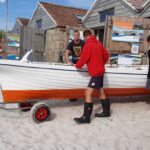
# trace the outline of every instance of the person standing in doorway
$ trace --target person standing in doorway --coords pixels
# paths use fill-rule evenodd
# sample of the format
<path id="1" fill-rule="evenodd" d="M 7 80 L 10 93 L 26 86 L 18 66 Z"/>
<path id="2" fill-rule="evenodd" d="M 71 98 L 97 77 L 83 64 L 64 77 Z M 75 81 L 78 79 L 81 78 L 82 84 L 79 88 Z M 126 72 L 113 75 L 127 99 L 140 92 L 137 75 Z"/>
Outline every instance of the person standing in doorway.
<path id="1" fill-rule="evenodd" d="M 150 90 L 150 51 L 149 49 L 147 54 L 149 59 L 149 66 L 147 78 L 146 88 Z M 150 46 L 150 34 L 147 38 L 148 45 Z"/>
<path id="2" fill-rule="evenodd" d="M 74 30 L 73 36 L 74 38 L 68 45 L 65 55 L 66 61 L 68 65 L 74 64 L 78 63 L 77 62 L 80 58 L 81 52 L 84 45 L 85 44 L 84 41 L 83 42 L 80 38 L 80 34 L 79 30 Z M 70 54 L 72 56 L 72 60 L 71 62 L 69 58 Z"/>
<path id="3" fill-rule="evenodd" d="M 92 122 L 90 118 L 93 110 L 93 104 L 92 95 L 95 89 L 99 91 L 99 97 L 101 100 L 102 105 L 103 109 L 103 112 L 99 114 L 96 114 L 95 117 L 110 117 L 110 103 L 109 99 L 106 98 L 103 87 L 103 78 L 105 70 L 105 65 L 107 62 L 109 58 L 109 54 L 105 47 L 98 41 L 97 40 L 95 36 L 93 36 L 91 30 L 85 30 L 83 34 L 86 42 L 81 54 L 80 59 L 75 66 L 77 69 L 82 68 L 85 64 L 87 65 L 89 74 L 91 77 L 87 88 L 85 94 L 84 112 L 81 118 L 74 118 L 75 121 L 80 124 L 88 123 Z"/>

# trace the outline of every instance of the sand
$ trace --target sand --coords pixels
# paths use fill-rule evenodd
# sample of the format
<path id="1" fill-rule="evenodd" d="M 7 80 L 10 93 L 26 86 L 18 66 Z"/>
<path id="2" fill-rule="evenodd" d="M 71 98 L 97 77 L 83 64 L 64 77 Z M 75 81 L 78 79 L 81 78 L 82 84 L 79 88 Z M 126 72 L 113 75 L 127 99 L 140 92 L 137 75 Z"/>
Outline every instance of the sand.
<path id="1" fill-rule="evenodd" d="M 10 111 L 0 110 L 0 150 L 150 150 L 150 101 L 150 97 L 144 97 L 140 97 L 112 98 L 112 102 L 113 102 L 111 106 L 112 110 L 112 117 L 105 119 L 95 118 L 94 115 L 101 107 L 100 103 L 96 100 L 95 103 L 94 110 L 92 118 L 92 123 L 84 125 L 77 125 L 72 119 L 81 115 L 83 110 L 83 101 L 82 100 L 75 103 L 68 102 L 68 100 L 64 101 L 50 102 L 50 106 L 52 111 L 52 119 L 51 121 L 39 124 L 36 124 L 32 121 L 30 112 Z M 16 105 L 9 105 L 8 107 L 16 107 Z"/>

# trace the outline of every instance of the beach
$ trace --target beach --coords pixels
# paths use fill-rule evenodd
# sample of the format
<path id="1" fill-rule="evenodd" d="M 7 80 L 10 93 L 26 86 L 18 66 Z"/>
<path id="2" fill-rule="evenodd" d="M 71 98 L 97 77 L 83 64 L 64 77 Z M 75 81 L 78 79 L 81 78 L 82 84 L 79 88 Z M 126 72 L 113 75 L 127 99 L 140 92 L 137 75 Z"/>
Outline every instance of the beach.
<path id="1" fill-rule="evenodd" d="M 149 144 L 150 136 L 150 96 L 137 96 L 135 97 L 124 97 L 111 98 L 111 106 L 112 116 L 109 118 L 95 118 L 94 114 L 101 110 L 101 106 L 99 101 L 95 99 L 94 112 L 93 110 L 92 120 L 91 124 L 77 125 L 73 120 L 74 117 L 81 117 L 83 110 L 83 100 L 72 103 L 67 100 L 63 101 L 49 101 L 49 103 L 52 113 L 51 121 L 39 124 L 34 123 L 31 117 L 31 112 L 23 112 L 16 110 L 12 111 L 8 111 L 0 109 L 0 150 L 65 150 L 150 150 L 150 142 Z M 16 108 L 16 105 L 13 104 L 5 107 Z"/>

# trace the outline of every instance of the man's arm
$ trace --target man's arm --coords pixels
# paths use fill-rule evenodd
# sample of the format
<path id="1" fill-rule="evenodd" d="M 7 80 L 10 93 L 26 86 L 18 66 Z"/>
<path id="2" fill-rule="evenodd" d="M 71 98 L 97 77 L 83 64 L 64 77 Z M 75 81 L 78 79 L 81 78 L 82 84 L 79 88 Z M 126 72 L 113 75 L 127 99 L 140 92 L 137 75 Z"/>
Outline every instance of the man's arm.
<path id="1" fill-rule="evenodd" d="M 102 44 L 103 50 L 103 56 L 104 64 L 106 64 L 110 56 L 108 51 Z"/>
<path id="2" fill-rule="evenodd" d="M 71 63 L 69 59 L 69 55 L 72 48 L 72 42 L 70 42 L 67 47 L 67 49 L 65 55 L 66 63 L 70 65 Z"/>
<path id="3" fill-rule="evenodd" d="M 66 62 L 67 64 L 71 64 L 70 59 L 69 61 L 69 56 L 70 50 L 66 50 L 65 55 Z"/>
<path id="4" fill-rule="evenodd" d="M 81 68 L 86 64 L 87 64 L 88 61 L 90 57 L 90 48 L 86 46 L 84 46 L 81 54 L 80 59 L 75 66 L 75 67 L 79 69 L 80 68 Z"/>

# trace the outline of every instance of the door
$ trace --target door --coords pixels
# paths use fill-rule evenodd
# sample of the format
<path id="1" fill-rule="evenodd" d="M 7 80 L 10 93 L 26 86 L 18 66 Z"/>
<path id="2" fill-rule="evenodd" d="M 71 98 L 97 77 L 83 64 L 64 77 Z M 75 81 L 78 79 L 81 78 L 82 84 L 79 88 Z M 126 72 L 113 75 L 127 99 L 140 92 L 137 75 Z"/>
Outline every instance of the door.
<path id="1" fill-rule="evenodd" d="M 33 61 L 44 61 L 45 44 L 45 31 L 41 29 L 36 29 L 27 27 L 23 27 L 21 30 L 20 37 L 20 58 L 22 58 L 26 52 L 32 49 L 33 49 Z"/>

